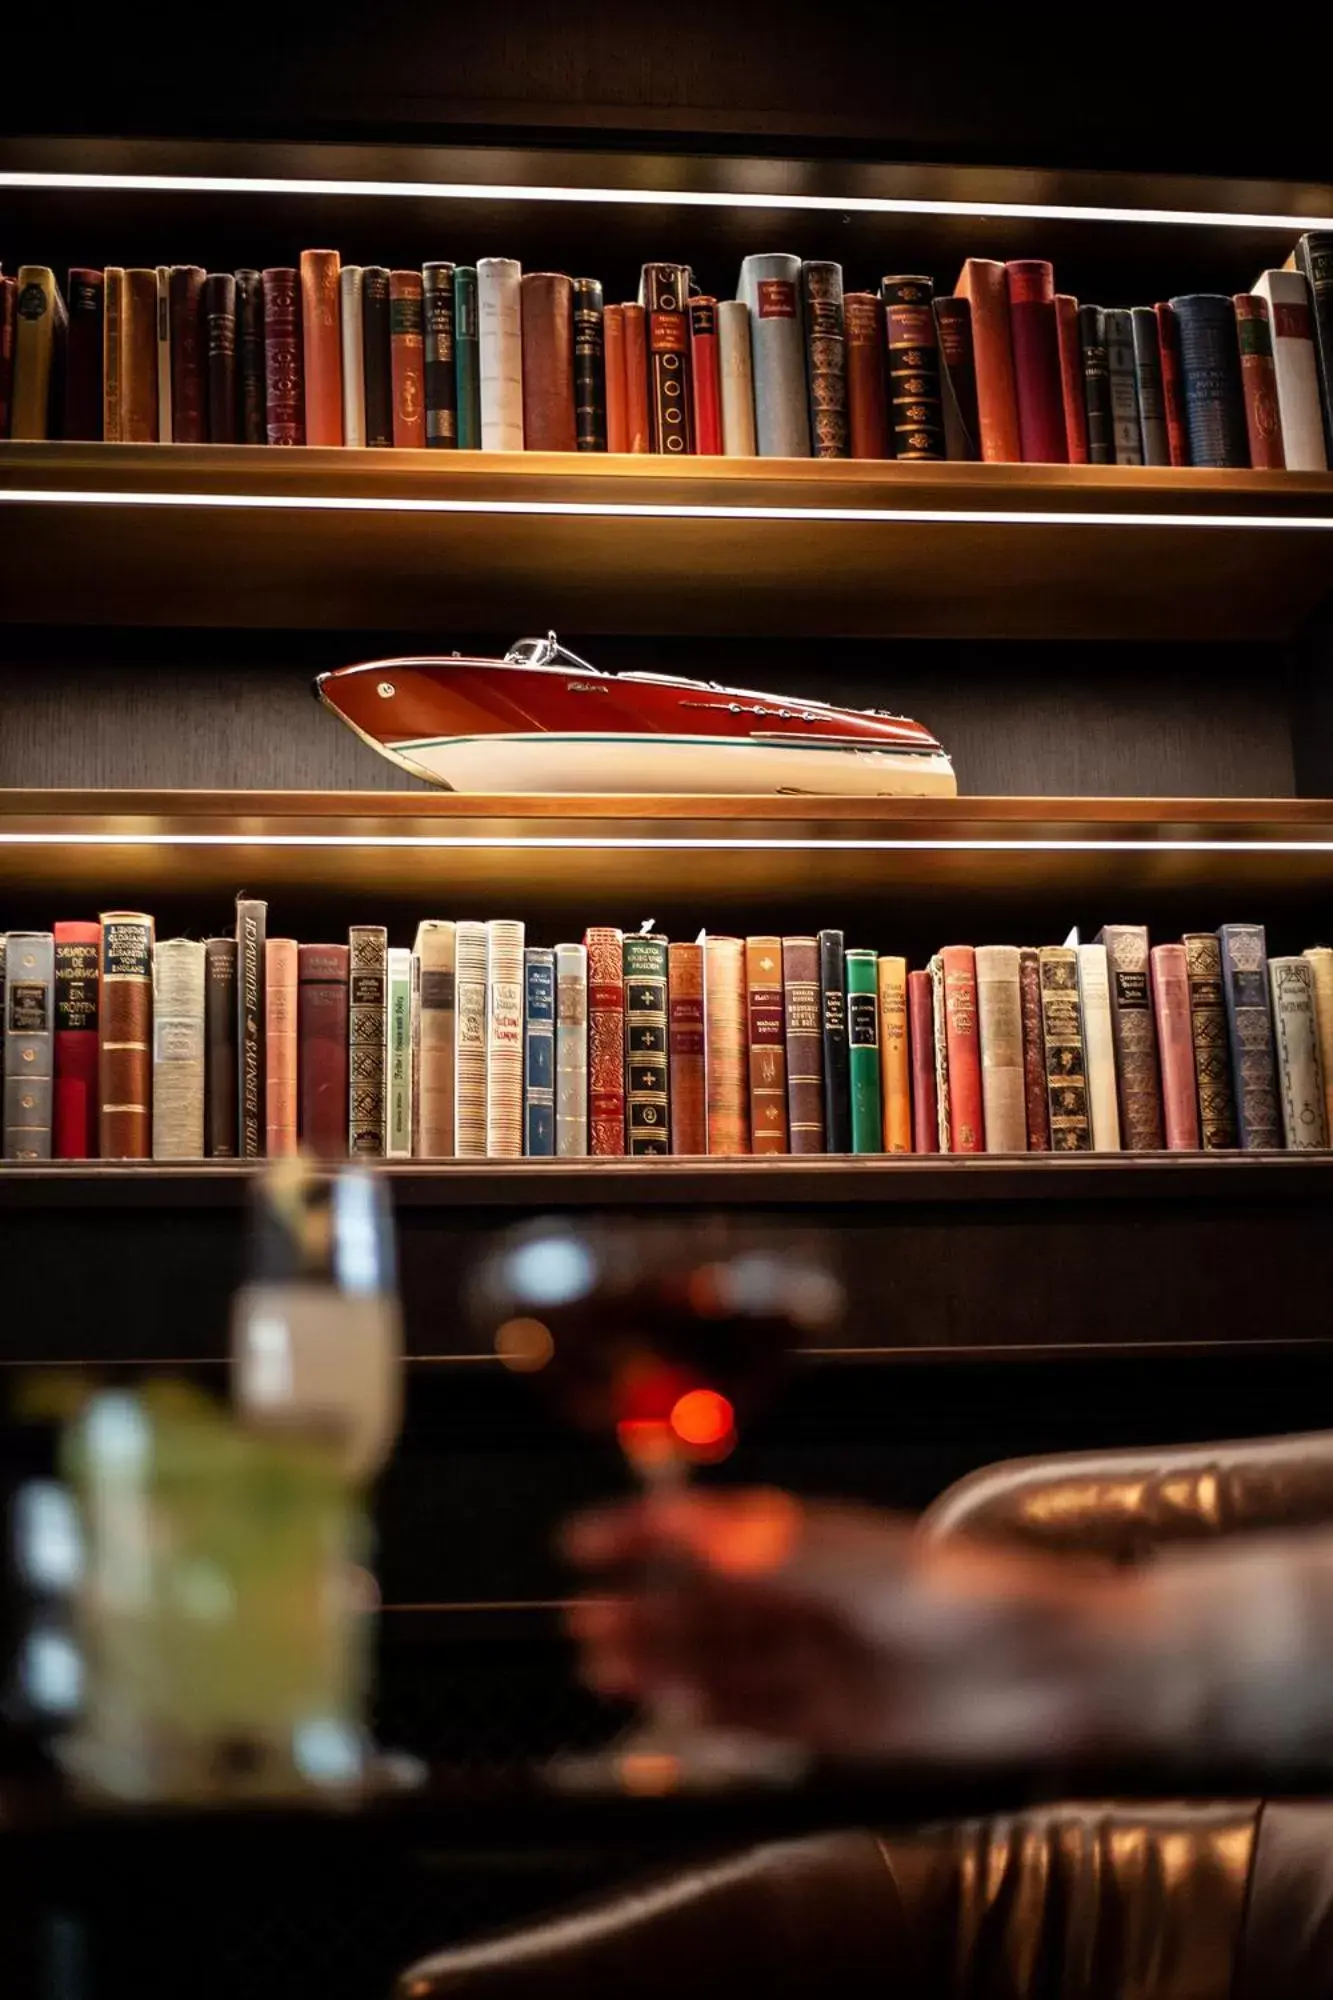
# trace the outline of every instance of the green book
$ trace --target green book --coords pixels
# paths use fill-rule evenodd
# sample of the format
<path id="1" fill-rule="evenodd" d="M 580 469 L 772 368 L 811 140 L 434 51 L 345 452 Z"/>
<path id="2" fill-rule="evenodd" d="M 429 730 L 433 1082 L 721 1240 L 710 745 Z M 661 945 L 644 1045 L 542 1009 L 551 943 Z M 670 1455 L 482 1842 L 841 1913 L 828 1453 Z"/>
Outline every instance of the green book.
<path id="1" fill-rule="evenodd" d="M 454 271 L 454 305 L 455 311 L 454 342 L 457 396 L 457 448 L 462 449 L 480 449 L 481 443 L 477 291 L 477 275 L 475 267 L 459 266 Z"/>
<path id="2" fill-rule="evenodd" d="M 853 1154 L 876 1153 L 882 1150 L 877 965 L 877 952 L 867 949 L 848 949 L 845 954 L 851 1107 L 851 1140 Z"/>

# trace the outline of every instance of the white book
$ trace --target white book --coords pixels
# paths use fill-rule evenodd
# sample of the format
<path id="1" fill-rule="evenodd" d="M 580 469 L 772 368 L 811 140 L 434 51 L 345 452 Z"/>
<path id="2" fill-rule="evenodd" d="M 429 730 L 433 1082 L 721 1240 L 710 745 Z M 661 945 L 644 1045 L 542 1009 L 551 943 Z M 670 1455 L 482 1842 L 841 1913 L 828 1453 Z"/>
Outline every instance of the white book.
<path id="1" fill-rule="evenodd" d="M 413 1149 L 416 1157 L 435 1158 L 450 1157 L 455 1153 L 456 924 L 449 920 L 424 920 L 419 924 L 413 954 Z"/>
<path id="2" fill-rule="evenodd" d="M 486 1064 L 486 1157 L 491 1158 L 521 1158 L 524 1152 L 523 1135 L 524 923 L 513 920 L 491 920 L 487 925 Z"/>
<path id="3" fill-rule="evenodd" d="M 412 1151 L 412 1055 L 411 1030 L 412 952 L 404 948 L 389 948 L 387 955 L 387 988 L 385 1018 L 386 1046 L 386 1081 L 385 1158 L 410 1158 Z"/>
<path id="4" fill-rule="evenodd" d="M 521 314 L 521 266 L 515 259 L 481 258 L 477 265 L 477 283 L 481 443 L 483 450 L 518 451 L 524 450 Z"/>
<path id="5" fill-rule="evenodd" d="M 363 267 L 342 266 L 340 276 L 343 441 L 346 446 L 364 447 L 366 441 L 363 323 Z"/>
<path id="6" fill-rule="evenodd" d="M 757 455 L 749 307 L 741 300 L 719 301 L 717 309 L 718 353 L 720 374 L 723 451 L 726 456 L 751 457 Z"/>
<path id="7" fill-rule="evenodd" d="M 162 443 L 174 440 L 173 419 L 170 289 L 171 267 L 158 265 L 156 269 L 157 299 L 157 373 L 158 395 L 158 438 Z"/>
<path id="8" fill-rule="evenodd" d="M 1285 1146 L 1293 1151 L 1326 1149 L 1329 1139 L 1325 1109 L 1325 1087 L 1317 1023 L 1315 969 L 1308 956 L 1269 958 L 1268 968 L 1272 999 L 1274 1049 Z"/>
<path id="9" fill-rule="evenodd" d="M 153 1089 L 152 1150 L 154 1160 L 195 1159 L 204 1157 L 205 1079 L 205 945 L 201 942 L 175 938 L 157 943 L 153 961 Z"/>
<path id="10" fill-rule="evenodd" d="M 1310 293 L 1304 277 L 1297 271 L 1267 270 L 1257 280 L 1252 291 L 1267 302 L 1285 461 L 1287 469 L 1317 471 L 1328 470 L 1314 344 Z"/>
<path id="11" fill-rule="evenodd" d="M 1303 955 L 1311 964 L 1314 982 L 1315 1016 L 1325 1094 L 1326 1126 L 1333 1141 L 1333 949 L 1322 946 L 1307 948 Z M 0 939 L 0 952 L 4 943 Z"/>
<path id="12" fill-rule="evenodd" d="M 978 946 L 975 952 L 984 1121 L 987 1152 L 1026 1152 L 1027 1136 L 1019 949 L 1011 945 Z"/>
<path id="13" fill-rule="evenodd" d="M 1092 1151 L 1120 1151 L 1121 1143 L 1107 953 L 1105 944 L 1077 944 L 1078 982 L 1082 1017 Z"/>
<path id="14" fill-rule="evenodd" d="M 456 923 L 456 980 L 455 1146 L 459 1158 L 485 1158 L 486 1152 L 487 1052 L 487 936 L 485 923 L 469 920 Z"/>
<path id="15" fill-rule="evenodd" d="M 588 1151 L 588 1025 L 587 950 L 581 943 L 559 944 L 555 950 L 556 995 L 556 1107 L 555 1148 L 557 1157 L 584 1157 Z"/>

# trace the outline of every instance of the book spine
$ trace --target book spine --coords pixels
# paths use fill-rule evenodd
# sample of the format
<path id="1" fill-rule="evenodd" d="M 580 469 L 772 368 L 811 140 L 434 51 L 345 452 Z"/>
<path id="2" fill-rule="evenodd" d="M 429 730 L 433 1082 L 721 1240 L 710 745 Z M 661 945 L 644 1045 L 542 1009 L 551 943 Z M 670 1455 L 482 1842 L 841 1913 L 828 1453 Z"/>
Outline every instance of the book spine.
<path id="1" fill-rule="evenodd" d="M 1117 1094 L 1117 1073 L 1111 1011 L 1108 953 L 1103 943 L 1077 945 L 1079 999 L 1083 1030 L 1091 1146 L 1097 1152 L 1120 1152 L 1121 1136 Z"/>
<path id="2" fill-rule="evenodd" d="M 772 254 L 746 257 L 741 268 L 738 295 L 749 309 L 758 456 L 809 457 L 811 452 L 800 291 L 800 261 L 794 255 Z"/>
<path id="3" fill-rule="evenodd" d="M 265 988 L 267 904 L 263 901 L 237 897 L 236 912 L 238 1128 L 238 1157 L 252 1159 L 264 1156 L 266 1088 L 265 1052 L 266 992 Z"/>
<path id="4" fill-rule="evenodd" d="M 1267 300 L 1253 293 L 1241 293 L 1232 299 L 1236 314 L 1242 386 L 1251 464 L 1258 469 L 1281 469 L 1286 463 Z"/>
<path id="5" fill-rule="evenodd" d="M 604 361 L 604 385 L 606 416 L 606 449 L 613 453 L 625 453 L 629 448 L 626 394 L 625 309 L 623 305 L 609 304 L 604 307 L 602 318 Z"/>
<path id="6" fill-rule="evenodd" d="M 846 985 L 845 940 L 842 930 L 826 929 L 818 933 L 825 1106 L 825 1146 L 829 1154 L 845 1154 L 852 1151 L 849 1054 Z"/>
<path id="7" fill-rule="evenodd" d="M 1068 458 L 1070 463 L 1081 464 L 1089 462 L 1089 450 L 1078 301 L 1070 295 L 1056 294 L 1054 299 L 1060 383 Z"/>
<path id="8" fill-rule="evenodd" d="M 364 267 L 362 282 L 362 330 L 366 443 L 368 447 L 382 448 L 394 445 L 394 413 L 390 321 L 390 273 L 385 267 Z"/>
<path id="9" fill-rule="evenodd" d="M 1026 1151 L 1027 1132 L 1020 951 L 1014 947 L 1001 945 L 976 948 L 975 961 L 983 1111 L 986 1150 L 993 1153 Z"/>
<path id="10" fill-rule="evenodd" d="M 339 275 L 341 347 L 342 425 L 343 444 L 353 448 L 363 448 L 366 443 L 365 377 L 364 356 L 364 276 L 362 266 L 343 266 Z"/>
<path id="11" fill-rule="evenodd" d="M 386 1057 L 385 1158 L 411 1158 L 413 1081 L 412 1062 L 412 952 L 402 947 L 388 949 L 386 973 Z"/>
<path id="12" fill-rule="evenodd" d="M 1076 950 L 1069 947 L 1041 947 L 1039 953 L 1039 965 L 1045 1059 L 1052 1152 L 1091 1151 L 1091 1132 Z"/>
<path id="13" fill-rule="evenodd" d="M 17 284 L 14 278 L 0 275 L 0 440 L 8 440 L 11 434 L 17 313 Z M 102 415 L 99 409 L 97 436 L 102 437 Z M 99 362 L 99 386 L 101 373 Z"/>
<path id="14" fill-rule="evenodd" d="M 967 259 L 954 292 L 970 302 L 977 389 L 981 458 L 987 462 L 1021 462 L 1022 458 L 1009 307 L 1006 266 L 988 259 Z"/>
<path id="15" fill-rule="evenodd" d="M 577 448 L 574 367 L 573 291 L 571 280 L 562 273 L 525 273 L 520 280 L 522 344 L 522 401 L 524 448 L 530 451 L 574 452 Z"/>
<path id="16" fill-rule="evenodd" d="M 486 1150 L 487 1158 L 519 1158 L 523 1151 L 523 1053 L 524 924 L 515 920 L 493 919 L 487 923 L 487 997 Z"/>
<path id="17" fill-rule="evenodd" d="M 156 269 L 133 268 L 125 270 L 121 327 L 121 438 L 122 442 L 158 442 L 157 280 Z"/>
<path id="18" fill-rule="evenodd" d="M 234 443 L 237 438 L 237 351 L 236 288 L 234 275 L 228 273 L 209 273 L 205 280 L 202 304 L 204 353 L 208 417 L 208 436 L 211 443 Z"/>
<path id="19" fill-rule="evenodd" d="M 883 302 L 876 294 L 854 291 L 844 296 L 849 453 L 856 460 L 881 460 L 889 457 L 886 375 L 887 340 Z"/>
<path id="20" fill-rule="evenodd" d="M 67 921 L 54 924 L 54 1093 L 53 1154 L 58 1159 L 94 1159 L 98 1153 L 99 926 L 91 922 Z M 0 1005 L 0 1028 L 3 1024 L 3 1009 Z"/>
<path id="21" fill-rule="evenodd" d="M 823 1040 L 818 939 L 812 936 L 783 937 L 781 948 L 785 1031 L 785 1061 L 788 1110 L 789 1147 L 792 1155 L 821 1154 L 825 1152 L 825 1116 L 822 1054 Z"/>
<path id="22" fill-rule="evenodd" d="M 670 1088 L 667 1002 L 668 940 L 655 935 L 625 937 L 623 948 L 626 1070 L 627 1150 L 631 1157 L 666 1155 L 669 1151 Z"/>
<path id="23" fill-rule="evenodd" d="M 1317 1026 L 1313 968 L 1306 957 L 1274 957 L 1267 962 L 1272 998 L 1275 1063 L 1284 1138 L 1288 1151 L 1327 1149 L 1329 1138 L 1325 1110 L 1325 1088 Z"/>
<path id="24" fill-rule="evenodd" d="M 393 406 L 393 444 L 397 449 L 426 447 L 424 364 L 423 293 L 421 272 L 414 270 L 392 270 L 389 281 L 390 370 Z"/>
<path id="25" fill-rule="evenodd" d="M 1144 463 L 1151 466 L 1171 464 L 1170 445 L 1166 421 L 1159 332 L 1156 314 L 1152 308 L 1136 307 L 1131 310 L 1131 333 Z"/>
<path id="26" fill-rule="evenodd" d="M 313 446 L 334 446 L 343 444 L 341 306 L 340 291 L 341 258 L 338 252 L 325 250 L 306 250 L 299 255 L 303 343 L 305 431 L 306 441 Z"/>
<path id="27" fill-rule="evenodd" d="M 295 939 L 267 938 L 265 945 L 265 1138 L 264 1151 L 267 1157 L 292 1156 L 298 1144 L 298 947 Z"/>
<path id="28" fill-rule="evenodd" d="M 524 955 L 525 1002 L 524 1047 L 524 1154 L 529 1157 L 554 1157 L 556 1136 L 555 1080 L 555 957 L 553 949 L 527 946 Z"/>
<path id="29" fill-rule="evenodd" d="M 455 346 L 455 266 L 447 261 L 426 262 L 422 270 L 424 363 L 425 441 L 428 448 L 456 449 L 458 444 L 457 400 L 457 370 Z"/>
<path id="30" fill-rule="evenodd" d="M 1145 462 L 1134 359 L 1132 315 L 1128 310 L 1108 309 L 1104 314 L 1105 337 L 1114 460 L 1117 465 L 1140 465 Z"/>
<path id="31" fill-rule="evenodd" d="M 458 1158 L 486 1158 L 487 1052 L 487 940 L 485 923 L 463 920 L 456 927 L 456 1062 L 455 1141 Z"/>
<path id="32" fill-rule="evenodd" d="M 773 936 L 750 936 L 745 941 L 745 972 L 747 1005 L 748 1065 L 751 1149 L 755 1155 L 787 1154 L 789 1146 L 786 1088 L 786 1064 L 781 939 Z"/>
<path id="33" fill-rule="evenodd" d="M 584 936 L 588 962 L 589 1116 L 590 1152 L 595 1156 L 623 1156 L 626 1150 L 626 1042 L 623 939 L 620 930 L 609 927 L 591 927 Z"/>
<path id="34" fill-rule="evenodd" d="M 751 328 L 749 307 L 743 300 L 719 301 L 717 311 L 723 451 L 728 457 L 752 457 L 757 455 Z"/>
<path id="35" fill-rule="evenodd" d="M 1021 1002 L 1026 1146 L 1029 1151 L 1051 1151 L 1051 1138 L 1047 1079 L 1046 1075 L 1039 956 L 1036 949 L 1028 947 L 1020 949 L 1020 998 Z"/>
<path id="36" fill-rule="evenodd" d="M 948 1057 L 948 1038 L 943 961 L 937 952 L 929 961 L 928 969 L 931 985 L 937 1126 L 937 1150 L 945 1155 L 953 1150 Z"/>
<path id="37" fill-rule="evenodd" d="M 71 268 L 67 283 L 69 323 L 63 426 L 65 440 L 102 440 L 103 431 L 103 368 L 105 280 L 102 270 Z M 8 435 L 8 430 L 0 427 L 0 439 Z"/>
<path id="38" fill-rule="evenodd" d="M 1080 306 L 1078 314 L 1088 441 L 1089 462 L 1093 464 L 1111 464 L 1115 462 L 1115 446 L 1106 340 L 1106 316 L 1102 308 L 1090 304 Z"/>
<path id="39" fill-rule="evenodd" d="M 515 260 L 502 258 L 482 258 L 477 265 L 479 390 L 482 449 L 518 451 L 524 450 L 521 267 Z"/>
<path id="40" fill-rule="evenodd" d="M 1303 953 L 1313 968 L 1316 1026 L 1319 1043 L 1321 1070 L 1324 1082 L 1326 1126 L 1333 1141 L 1333 951 L 1327 947 L 1313 947 Z M 59 1074 L 59 1059 L 57 1055 L 57 1074 Z"/>
<path id="41" fill-rule="evenodd" d="M 670 1150 L 675 1155 L 701 1156 L 707 1152 L 706 1080 L 703 943 L 681 943 L 668 946 L 668 1066 L 670 1081 Z"/>
<path id="42" fill-rule="evenodd" d="M 267 443 L 272 446 L 296 446 L 305 442 L 303 362 L 300 278 L 295 268 L 266 268 L 262 274 L 265 357 L 265 423 Z"/>
<path id="43" fill-rule="evenodd" d="M 882 1130 L 882 1150 L 889 1154 L 906 1154 L 912 1151 L 912 1121 L 907 1011 L 907 964 L 903 957 L 880 956 L 877 969 L 880 1047 Z"/>
<path id="44" fill-rule="evenodd" d="M 1229 1150 L 1238 1147 L 1239 1138 L 1219 940 L 1212 932 L 1188 934 L 1182 940 L 1186 955 L 1194 1068 L 1199 1108 L 1200 1140 L 1204 1151 Z"/>
<path id="45" fill-rule="evenodd" d="M 236 273 L 237 299 L 238 365 L 240 404 L 240 435 L 243 443 L 261 446 L 267 442 L 265 324 L 262 272 L 245 268 Z"/>
<path id="46" fill-rule="evenodd" d="M 353 1158 L 383 1158 L 385 1151 L 386 1127 L 386 1055 L 387 931 L 381 926 L 353 926 L 349 928 L 348 1061 L 348 1155 Z"/>
<path id="47" fill-rule="evenodd" d="M 7 937 L 4 1023 L 3 1156 L 10 1161 L 41 1162 L 52 1158 L 54 1043 L 54 938 L 50 933 L 12 932 Z"/>
<path id="48" fill-rule="evenodd" d="M 1044 260 L 1017 260 L 1006 264 L 1006 273 L 1020 442 L 1025 463 L 1068 463 L 1052 266 Z"/>
<path id="49" fill-rule="evenodd" d="M 671 263 L 647 263 L 642 270 L 640 296 L 647 318 L 649 434 L 652 452 L 677 455 L 694 453 L 688 305 L 690 275 L 687 267 Z"/>
<path id="50" fill-rule="evenodd" d="M 807 261 L 802 264 L 802 294 L 812 455 L 818 458 L 846 458 L 849 453 L 849 429 L 843 275 L 841 264 L 825 261 Z"/>
<path id="51" fill-rule="evenodd" d="M 123 267 L 107 267 L 104 272 L 103 437 L 106 442 L 120 442 L 122 438 L 122 339 L 124 308 L 125 273 Z M 192 441 L 202 441 L 206 433 L 203 420 L 202 390 L 200 386 L 199 438 Z M 172 403 L 177 407 L 179 399 L 175 394 Z M 178 414 L 174 420 L 178 426 L 180 419 Z M 200 286 L 204 274 L 200 272 Z"/>
<path id="52" fill-rule="evenodd" d="M 1267 303 L 1285 465 L 1288 469 L 1323 472 L 1328 468 L 1309 290 L 1299 271 L 1264 271 L 1253 289 Z"/>
<path id="53" fill-rule="evenodd" d="M 721 455 L 723 448 L 721 390 L 719 366 L 716 298 L 700 297 L 689 302 L 691 372 L 693 387 L 695 448 L 699 455 Z"/>
<path id="54" fill-rule="evenodd" d="M 208 1158 L 236 1158 L 238 1151 L 238 1119 L 239 1097 L 237 1047 L 237 950 L 235 937 L 209 939 L 205 944 L 205 1151 Z"/>
<path id="55" fill-rule="evenodd" d="M 922 1154 L 938 1153 L 939 1149 L 939 1118 L 936 1093 L 933 994 L 930 972 L 917 971 L 907 974 L 907 995 L 912 1111 L 912 1152 Z"/>
<path id="56" fill-rule="evenodd" d="M 890 450 L 895 458 L 915 461 L 944 459 L 946 455 L 937 330 L 933 304 L 933 283 L 928 277 L 898 276 L 881 279 L 881 295 L 884 301 L 888 381 L 888 417 Z"/>
<path id="57" fill-rule="evenodd" d="M 966 946 L 945 947 L 940 954 L 943 971 L 950 1103 L 950 1150 L 959 1153 L 979 1153 L 986 1150 L 978 1011 L 977 975 L 974 948 Z"/>
<path id="58" fill-rule="evenodd" d="M 476 267 L 460 266 L 455 269 L 455 341 L 458 448 L 463 449 L 480 449 L 482 443 L 480 389 L 480 368 L 477 277 Z"/>
<path id="59" fill-rule="evenodd" d="M 205 1151 L 206 1052 L 205 1047 L 206 968 L 204 943 L 183 939 L 159 941 L 154 952 L 153 999 L 152 1155 L 155 1160 L 200 1159 Z"/>
<path id="60" fill-rule="evenodd" d="M 1333 464 L 1333 232 L 1308 232 L 1299 239 L 1294 256 L 1295 265 L 1305 279 L 1310 293 L 1326 450 L 1329 462 Z"/>
<path id="61" fill-rule="evenodd" d="M 1169 461 L 1172 466 L 1184 466 L 1190 463 L 1187 413 L 1185 403 L 1179 327 L 1170 305 L 1159 301 L 1153 308 L 1157 322 L 1163 393 L 1163 408 L 1167 431 Z"/>
<path id="62" fill-rule="evenodd" d="M 731 1157 L 749 1154 L 747 1015 L 743 941 L 736 937 L 710 936 L 705 939 L 705 1017 L 707 1121 L 707 1150 L 710 1155 Z"/>
<path id="63" fill-rule="evenodd" d="M 1223 988 L 1231 1050 L 1240 1144 L 1245 1151 L 1281 1148 L 1282 1128 L 1277 1093 L 1264 928 L 1257 925 L 1235 924 L 1222 926 L 1219 935 Z"/>
<path id="64" fill-rule="evenodd" d="M 578 278 L 573 281 L 573 325 L 576 443 L 580 451 L 605 451 L 607 447 L 607 430 L 603 325 L 604 305 L 602 284 L 596 279 Z"/>
<path id="65" fill-rule="evenodd" d="M 1168 1150 L 1191 1151 L 1199 1149 L 1200 1139 L 1191 1012 L 1190 980 L 1185 945 L 1171 943 L 1152 947 L 1150 963 L 1152 994 L 1161 1069 L 1165 1139 Z"/>
<path id="66" fill-rule="evenodd" d="M 45 440 L 52 435 L 52 386 L 54 378 L 58 295 L 53 272 L 48 267 L 20 266 L 17 277 L 15 361 L 10 435 L 15 440 Z"/>
<path id="67" fill-rule="evenodd" d="M 1151 1000 L 1149 938 L 1145 926 L 1104 926 L 1100 940 L 1106 947 L 1121 1140 L 1124 1150 L 1132 1152 L 1160 1150 L 1164 1143 L 1157 1048 Z"/>
<path id="68" fill-rule="evenodd" d="M 851 1120 L 851 1149 L 854 1154 L 878 1153 L 882 1145 L 882 1113 L 880 1078 L 877 958 L 873 951 L 850 947 L 845 953 Z"/>
<path id="69" fill-rule="evenodd" d="M 1249 461 L 1234 304 L 1229 296 L 1198 294 L 1173 297 L 1169 302 L 1179 331 L 1181 367 L 1191 465 L 1198 467 L 1244 467 Z"/>
<path id="70" fill-rule="evenodd" d="M 588 1154 L 588 960 L 585 946 L 569 942 L 555 947 L 556 995 L 556 1155 L 562 1158 L 582 1158 Z"/>
<path id="71" fill-rule="evenodd" d="M 99 1153 L 103 1159 L 146 1159 L 151 1158 L 153 918 L 140 913 L 110 912 L 100 916 Z M 8 970 L 11 984 L 14 976 L 13 944 L 11 939 Z"/>
<path id="72" fill-rule="evenodd" d="M 456 970 L 457 926 L 450 920 L 432 920 L 419 923 L 414 950 L 416 965 L 415 997 L 416 1001 L 413 1150 L 417 1158 L 452 1158 L 455 1152 L 456 1050 Z"/>
<path id="73" fill-rule="evenodd" d="M 940 351 L 942 396 L 947 455 L 952 461 L 978 461 L 981 456 L 978 399 L 971 305 L 967 297 L 936 298 L 934 309 Z"/>
<path id="74" fill-rule="evenodd" d="M 349 948 L 345 945 L 299 945 L 298 953 L 297 1029 L 299 1093 L 298 1127 L 301 1146 L 323 1162 L 346 1159 L 348 1146 Z"/>
<path id="75" fill-rule="evenodd" d="M 647 327 L 645 309 L 637 303 L 626 303 L 623 308 L 626 395 L 627 449 L 632 453 L 649 453 L 650 447 Z"/>

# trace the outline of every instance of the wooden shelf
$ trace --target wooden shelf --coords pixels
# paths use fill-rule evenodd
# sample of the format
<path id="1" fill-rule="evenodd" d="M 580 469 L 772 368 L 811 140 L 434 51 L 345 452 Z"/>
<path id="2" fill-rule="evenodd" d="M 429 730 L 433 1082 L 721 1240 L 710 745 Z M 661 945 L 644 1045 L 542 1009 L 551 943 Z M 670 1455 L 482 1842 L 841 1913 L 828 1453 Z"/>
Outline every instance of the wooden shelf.
<path id="1" fill-rule="evenodd" d="M 459 631 L 567 626 L 585 633 L 855 635 L 1276 639 L 1295 630 L 1333 590 L 1333 476 L 1170 469 L 634 458 L 558 455 L 0 443 L 0 598 L 8 621 L 250 627 L 313 626 L 427 631 L 442 645 Z"/>

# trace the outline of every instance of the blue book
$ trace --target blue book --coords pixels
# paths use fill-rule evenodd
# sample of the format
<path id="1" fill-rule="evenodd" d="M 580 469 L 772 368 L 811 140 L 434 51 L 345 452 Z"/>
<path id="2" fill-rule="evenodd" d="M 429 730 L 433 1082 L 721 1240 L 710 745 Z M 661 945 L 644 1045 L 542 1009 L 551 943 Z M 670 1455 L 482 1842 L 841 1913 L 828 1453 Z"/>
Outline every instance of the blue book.
<path id="1" fill-rule="evenodd" d="M 1270 1003 L 1265 931 L 1262 925 L 1234 924 L 1221 926 L 1218 933 L 1224 997 L 1233 1068 L 1240 1143 L 1243 1150 L 1282 1149 L 1284 1141 L 1278 1097 Z"/>
<path id="2" fill-rule="evenodd" d="M 1180 333 L 1181 373 L 1191 465 L 1198 467 L 1249 467 L 1250 457 L 1240 366 L 1236 316 L 1232 298 L 1222 295 L 1198 294 L 1175 297 L 1170 302 Z"/>
<path id="3" fill-rule="evenodd" d="M 529 1157 L 553 1157 L 555 1152 L 555 976 L 554 951 L 548 948 L 528 947 L 525 951 L 525 1056 L 524 1071 L 525 1155 Z"/>

